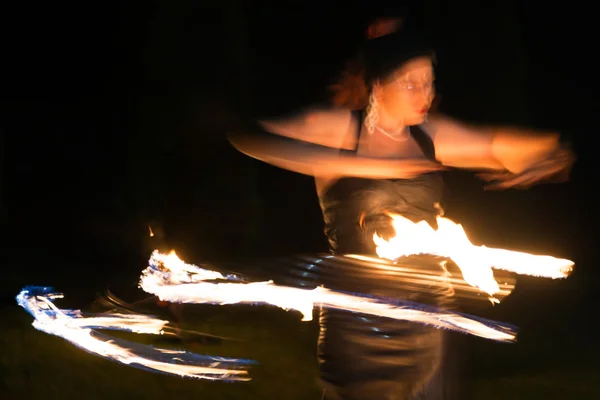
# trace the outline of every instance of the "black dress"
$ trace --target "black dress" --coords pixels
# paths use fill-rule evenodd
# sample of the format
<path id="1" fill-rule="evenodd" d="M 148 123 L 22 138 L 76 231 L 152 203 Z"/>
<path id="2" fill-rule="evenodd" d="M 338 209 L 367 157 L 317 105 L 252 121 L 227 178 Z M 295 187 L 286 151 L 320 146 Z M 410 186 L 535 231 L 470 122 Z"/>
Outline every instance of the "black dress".
<path id="1" fill-rule="evenodd" d="M 318 350 L 320 380 L 327 399 L 435 400 L 448 398 L 444 382 L 448 380 L 442 371 L 445 331 L 416 323 L 335 310 L 321 309 Z M 373 232 L 385 237 L 393 233 L 387 212 L 400 214 L 414 222 L 425 220 L 435 227 L 444 185 L 442 178 L 437 172 L 408 180 L 382 180 L 351 178 L 340 179 L 320 195 L 320 200 L 331 251 L 335 254 L 351 254 L 376 255 Z M 345 271 L 341 271 L 329 282 L 324 282 L 324 286 L 336 289 L 414 301 L 451 308 L 453 291 L 450 284 L 432 286 L 417 284 L 401 290 L 389 278 L 375 277 L 366 270 L 363 277 L 347 277 Z M 435 160 L 433 141 L 420 127 L 412 127 L 409 132 L 427 159 Z M 407 258 L 401 261 L 445 276 L 446 272 L 436 257 L 420 256 Z"/>

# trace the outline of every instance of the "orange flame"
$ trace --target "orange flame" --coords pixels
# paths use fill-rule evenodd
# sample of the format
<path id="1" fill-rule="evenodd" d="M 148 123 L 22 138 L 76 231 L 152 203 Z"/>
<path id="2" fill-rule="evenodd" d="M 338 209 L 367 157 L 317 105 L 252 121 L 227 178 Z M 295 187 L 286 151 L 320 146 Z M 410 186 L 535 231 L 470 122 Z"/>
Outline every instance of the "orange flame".
<path id="1" fill-rule="evenodd" d="M 382 303 L 375 299 L 338 292 L 321 287 L 310 290 L 277 285 L 273 281 L 253 282 L 244 282 L 234 276 L 226 276 L 218 272 L 201 268 L 183 261 L 172 251 L 169 255 L 154 251 L 150 260 L 148 269 L 144 270 L 140 279 L 140 287 L 145 291 L 169 302 L 200 304 L 204 303 L 221 304 L 259 303 L 272 305 L 287 310 L 295 310 L 301 312 L 303 321 L 311 321 L 314 305 L 326 307 L 428 324 L 440 328 L 452 329 L 499 341 L 513 341 L 516 335 L 508 328 L 498 325 L 494 327 L 464 315 L 446 311 L 436 312 L 417 309 L 401 305 Z M 374 264 L 382 263 L 382 259 L 372 258 Z"/>
<path id="2" fill-rule="evenodd" d="M 386 240 L 375 234 L 373 239 L 377 247 L 377 253 L 379 257 L 390 260 L 395 261 L 404 256 L 422 254 L 429 254 L 448 258 L 454 261 L 462 271 L 465 281 L 491 295 L 499 292 L 500 288 L 494 277 L 493 268 L 505 270 L 520 274 L 551 278 L 565 278 L 571 273 L 574 263 L 570 260 L 541 255 L 534 255 L 522 252 L 476 246 L 471 243 L 461 225 L 443 217 L 437 217 L 438 229 L 434 230 L 426 221 L 415 223 L 399 215 L 389 214 L 392 219 L 392 224 L 397 236 Z"/>

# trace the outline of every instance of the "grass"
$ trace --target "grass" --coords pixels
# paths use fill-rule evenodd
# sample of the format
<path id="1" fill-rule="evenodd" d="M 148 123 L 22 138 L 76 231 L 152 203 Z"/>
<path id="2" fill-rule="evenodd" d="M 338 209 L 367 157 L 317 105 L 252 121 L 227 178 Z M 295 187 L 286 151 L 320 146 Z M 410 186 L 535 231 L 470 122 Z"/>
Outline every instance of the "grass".
<path id="1" fill-rule="evenodd" d="M 226 308 L 202 323 L 202 315 L 196 315 L 195 328 L 217 334 L 234 336 L 243 342 L 226 342 L 215 345 L 196 345 L 193 350 L 209 354 L 249 357 L 259 361 L 260 365 L 252 369 L 253 381 L 246 383 L 221 383 L 179 378 L 142 371 L 85 353 L 63 340 L 40 332 L 31 327 L 29 315 L 16 306 L 8 306 L 1 309 L 5 323 L 0 335 L 3 350 L 0 359 L 3 399 L 41 398 L 56 399 L 156 399 L 168 396 L 179 397 L 196 396 L 209 399 L 320 399 L 315 379 L 317 371 L 315 357 L 316 327 L 314 323 L 301 323 L 295 314 L 277 310 L 246 306 Z M 481 367 L 474 383 L 475 399 L 600 399 L 600 372 L 592 366 L 590 354 L 575 356 L 570 361 L 553 349 L 545 349 L 553 362 L 544 361 L 537 352 L 544 352 L 545 345 L 541 342 L 537 346 L 502 345 L 477 341 L 474 347 L 477 356 L 473 361 Z M 521 362 L 529 358 L 542 359 L 543 365 Z M 573 343 L 563 343 L 577 353 Z M 579 363 L 573 364 L 574 358 L 579 358 Z"/>
<path id="2" fill-rule="evenodd" d="M 30 325 L 31 319 L 27 313 L 16 307 L 3 307 L 2 312 L 5 322 L 0 338 L 3 351 L 0 360 L 0 371 L 2 386 L 0 399 L 42 398 L 57 399 L 156 399 L 168 396 L 180 397 L 197 396 L 213 399 L 291 399 L 318 398 L 318 389 L 314 380 L 316 367 L 312 342 L 315 337 L 314 324 L 300 324 L 282 311 L 265 312 L 260 310 L 228 310 L 210 321 L 213 333 L 241 338 L 243 342 L 228 342 L 216 345 L 195 345 L 193 350 L 207 354 L 248 357 L 261 363 L 252 369 L 253 381 L 246 383 L 226 383 L 187 379 L 152 373 L 99 358 L 78 349 L 62 339 L 37 331 Z M 165 347 L 180 347 L 174 344 L 160 343 Z M 195 328 L 209 330 L 200 323 Z"/>
<path id="3" fill-rule="evenodd" d="M 475 382 L 475 390 L 478 399 L 499 400 L 512 399 L 516 400 L 541 399 L 600 399 L 600 388 L 598 383 L 600 379 L 600 372 L 589 369 L 572 369 L 564 368 L 560 370 L 550 370 L 527 374 L 522 374 L 491 379 L 482 378 Z"/>

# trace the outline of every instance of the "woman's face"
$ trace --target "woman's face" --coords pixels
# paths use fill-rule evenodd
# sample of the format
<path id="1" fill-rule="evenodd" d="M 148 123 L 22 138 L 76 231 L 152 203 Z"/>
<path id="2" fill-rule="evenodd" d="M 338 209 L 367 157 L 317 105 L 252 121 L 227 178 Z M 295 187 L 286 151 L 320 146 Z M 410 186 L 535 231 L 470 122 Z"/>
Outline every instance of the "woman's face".
<path id="1" fill-rule="evenodd" d="M 433 100 L 435 93 L 433 82 L 434 78 L 432 60 L 428 57 L 419 57 L 407 62 L 394 72 L 391 78 L 380 84 L 375 88 L 378 102 L 379 102 L 380 112 L 384 112 L 394 118 L 403 119 L 404 124 L 408 126 L 422 124 L 425 120 L 429 109 Z"/>

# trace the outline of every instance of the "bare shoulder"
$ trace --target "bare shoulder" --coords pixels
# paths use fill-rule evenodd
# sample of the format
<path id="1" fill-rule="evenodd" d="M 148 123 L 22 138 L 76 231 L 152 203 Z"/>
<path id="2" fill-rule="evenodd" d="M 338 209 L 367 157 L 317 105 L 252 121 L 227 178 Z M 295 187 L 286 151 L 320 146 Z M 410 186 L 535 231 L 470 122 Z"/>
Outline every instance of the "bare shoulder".
<path id="1" fill-rule="evenodd" d="M 346 109 L 322 108 L 315 108 L 297 114 L 290 117 L 276 119 L 272 119 L 259 121 L 259 124 L 267 131 L 283 136 L 329 147 L 340 148 L 345 148 L 349 146 L 345 143 L 348 137 L 356 137 L 348 132 L 355 124 L 352 123 L 352 113 Z"/>

